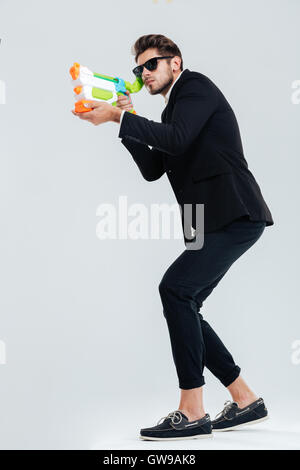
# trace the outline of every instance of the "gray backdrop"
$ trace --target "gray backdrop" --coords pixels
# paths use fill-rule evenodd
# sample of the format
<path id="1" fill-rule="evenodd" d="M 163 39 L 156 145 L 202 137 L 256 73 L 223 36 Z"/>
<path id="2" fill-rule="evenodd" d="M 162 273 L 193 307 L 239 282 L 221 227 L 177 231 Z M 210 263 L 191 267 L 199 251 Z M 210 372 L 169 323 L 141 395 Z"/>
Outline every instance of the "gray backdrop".
<path id="1" fill-rule="evenodd" d="M 200 444 L 217 448 L 299 447 L 299 361 L 292 360 L 293 346 L 300 336 L 298 281 L 299 263 L 298 234 L 299 121 L 300 105 L 292 101 L 292 84 L 299 79 L 299 1 L 181 0 L 143 0 L 115 1 L 109 6 L 105 1 L 55 1 L 51 2 L 0 0 L 0 79 L 6 84 L 6 103 L 0 105 L 1 161 L 0 181 L 1 199 L 1 310 L 0 339 L 5 346 L 6 360 L 0 366 L 0 446 L 4 449 L 52 449 L 151 448 L 137 439 L 139 428 L 157 424 L 158 418 L 179 407 L 179 391 L 167 328 L 159 298 L 158 285 L 166 269 L 184 249 L 183 240 L 101 240 L 96 236 L 97 208 L 102 202 L 116 204 L 120 195 L 127 196 L 129 204 L 176 203 L 166 175 L 151 184 L 143 179 L 134 161 L 118 137 L 119 125 L 109 122 L 95 128 L 70 114 L 74 101 L 68 70 L 75 60 L 98 72 L 133 80 L 131 70 L 135 64 L 129 48 L 140 35 L 159 32 L 173 39 L 181 49 L 185 68 L 205 73 L 218 85 L 233 107 L 239 122 L 246 158 L 274 217 L 275 225 L 266 229 L 258 243 L 237 261 L 205 303 L 201 312 L 221 336 L 242 369 L 243 376 L 258 395 L 264 397 L 273 419 L 252 434 L 251 445 L 240 433 L 216 437 L 213 444 Z M 132 97 L 138 114 L 158 122 L 165 104 L 162 96 L 151 96 L 145 89 Z M 214 417 L 229 395 L 222 385 L 206 370 L 205 408 Z M 181 448 L 198 448 L 200 443 L 184 441 Z"/>

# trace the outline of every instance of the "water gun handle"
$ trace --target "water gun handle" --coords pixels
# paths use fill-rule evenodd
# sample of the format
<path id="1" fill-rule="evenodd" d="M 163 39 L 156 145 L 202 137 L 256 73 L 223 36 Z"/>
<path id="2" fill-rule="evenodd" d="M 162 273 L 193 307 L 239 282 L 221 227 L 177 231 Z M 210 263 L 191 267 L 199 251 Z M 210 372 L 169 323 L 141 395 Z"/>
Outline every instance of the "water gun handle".
<path id="1" fill-rule="evenodd" d="M 127 84 L 124 79 L 118 78 L 117 77 L 118 82 L 116 85 L 116 91 L 117 95 L 122 95 L 127 96 L 126 92 L 127 90 Z M 137 114 L 135 110 L 133 109 L 131 109 L 130 112 L 134 114 Z M 116 105 L 116 103 L 113 103 L 113 105 Z"/>
<path id="2" fill-rule="evenodd" d="M 117 95 L 122 95 L 128 98 L 128 102 L 129 101 L 129 97 L 127 93 L 127 92 L 118 92 Z M 132 113 L 134 114 L 137 114 L 135 110 L 134 109 L 133 107 L 131 110 L 128 111 Z M 129 92 L 127 89 L 128 92 L 129 94 Z M 129 110 L 125 110 L 127 111 Z"/>

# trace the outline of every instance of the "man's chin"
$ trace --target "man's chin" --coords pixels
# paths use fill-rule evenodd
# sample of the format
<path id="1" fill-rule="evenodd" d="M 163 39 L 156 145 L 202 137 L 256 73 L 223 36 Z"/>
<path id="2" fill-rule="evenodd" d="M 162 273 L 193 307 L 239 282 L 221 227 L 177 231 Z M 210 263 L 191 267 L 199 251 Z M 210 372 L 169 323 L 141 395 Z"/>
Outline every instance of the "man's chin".
<path id="1" fill-rule="evenodd" d="M 151 95 L 153 95 L 157 94 L 157 90 L 155 88 L 151 87 L 147 87 L 148 91 Z"/>
<path id="2" fill-rule="evenodd" d="M 156 88 L 155 85 L 155 81 L 152 82 L 148 85 L 146 85 L 148 92 L 152 95 L 160 94 L 168 88 L 172 83 L 172 79 L 171 79 L 164 85 L 159 87 L 156 83 Z"/>
<path id="3" fill-rule="evenodd" d="M 153 81 L 148 84 L 146 84 L 146 87 L 150 93 L 151 93 L 153 89 L 156 89 L 154 88 L 153 87 L 154 82 Z"/>
<path id="4" fill-rule="evenodd" d="M 147 86 L 148 92 L 152 95 L 160 94 L 162 90 L 161 88 L 158 88 L 154 86 L 151 86 L 151 83 L 150 86 Z"/>

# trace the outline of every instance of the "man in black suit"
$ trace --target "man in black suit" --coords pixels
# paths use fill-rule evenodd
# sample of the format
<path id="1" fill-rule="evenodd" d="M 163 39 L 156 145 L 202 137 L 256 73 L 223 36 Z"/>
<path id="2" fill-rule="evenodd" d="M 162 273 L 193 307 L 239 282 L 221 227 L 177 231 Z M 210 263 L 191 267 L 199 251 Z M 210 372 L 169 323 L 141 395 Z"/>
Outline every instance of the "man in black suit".
<path id="1" fill-rule="evenodd" d="M 172 353 L 177 372 L 181 396 L 178 409 L 168 414 L 162 424 L 140 430 L 141 439 L 159 440 L 180 439 L 195 437 L 210 437 L 212 428 L 216 431 L 226 430 L 266 419 L 268 413 L 263 401 L 248 386 L 240 375 L 240 367 L 236 365 L 231 354 L 214 331 L 199 312 L 205 300 L 235 261 L 259 239 L 266 227 L 274 224 L 271 214 L 244 156 L 238 124 L 232 108 L 218 87 L 206 75 L 183 68 L 182 55 L 174 42 L 162 35 L 147 35 L 138 39 L 134 46 L 136 66 L 133 72 L 142 78 L 150 95 L 160 94 L 165 98 L 166 106 L 162 114 L 162 123 L 155 122 L 144 117 L 127 112 L 132 108 L 131 97 L 119 97 L 117 106 L 109 110 L 107 103 L 94 103 L 94 110 L 81 117 L 95 124 L 110 121 L 120 122 L 119 136 L 123 145 L 127 148 L 147 181 L 155 181 L 166 173 L 180 208 L 184 239 L 186 249 L 166 271 L 159 285 L 159 291 L 170 335 Z M 226 404 L 219 417 L 211 422 L 208 414 L 204 410 L 202 395 L 204 382 L 203 371 L 205 365 L 230 392 L 233 401 Z M 199 225 L 197 217 L 198 205 L 204 206 L 204 217 Z M 194 249 L 193 245 L 202 234 L 204 243 Z M 184 208 L 187 203 L 193 210 L 186 215 Z"/>

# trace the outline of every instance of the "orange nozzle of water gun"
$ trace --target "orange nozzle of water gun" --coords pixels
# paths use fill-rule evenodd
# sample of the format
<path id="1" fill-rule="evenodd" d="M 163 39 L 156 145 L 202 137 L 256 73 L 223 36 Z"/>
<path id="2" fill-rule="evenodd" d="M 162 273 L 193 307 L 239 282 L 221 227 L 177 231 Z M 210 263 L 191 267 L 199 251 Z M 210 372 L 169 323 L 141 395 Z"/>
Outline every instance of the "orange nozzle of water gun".
<path id="1" fill-rule="evenodd" d="M 80 64 L 75 62 L 74 63 L 72 67 L 71 67 L 69 71 L 74 81 L 75 80 L 78 78 L 80 71 Z"/>
<path id="2" fill-rule="evenodd" d="M 90 100 L 80 100 L 75 103 L 75 112 L 79 113 L 92 111 L 93 108 L 88 108 L 83 105 L 86 103 L 88 103 L 92 101 Z"/>
<path id="3" fill-rule="evenodd" d="M 74 88 L 75 95 L 76 93 L 77 95 L 81 93 L 82 89 L 82 86 L 78 86 Z"/>

